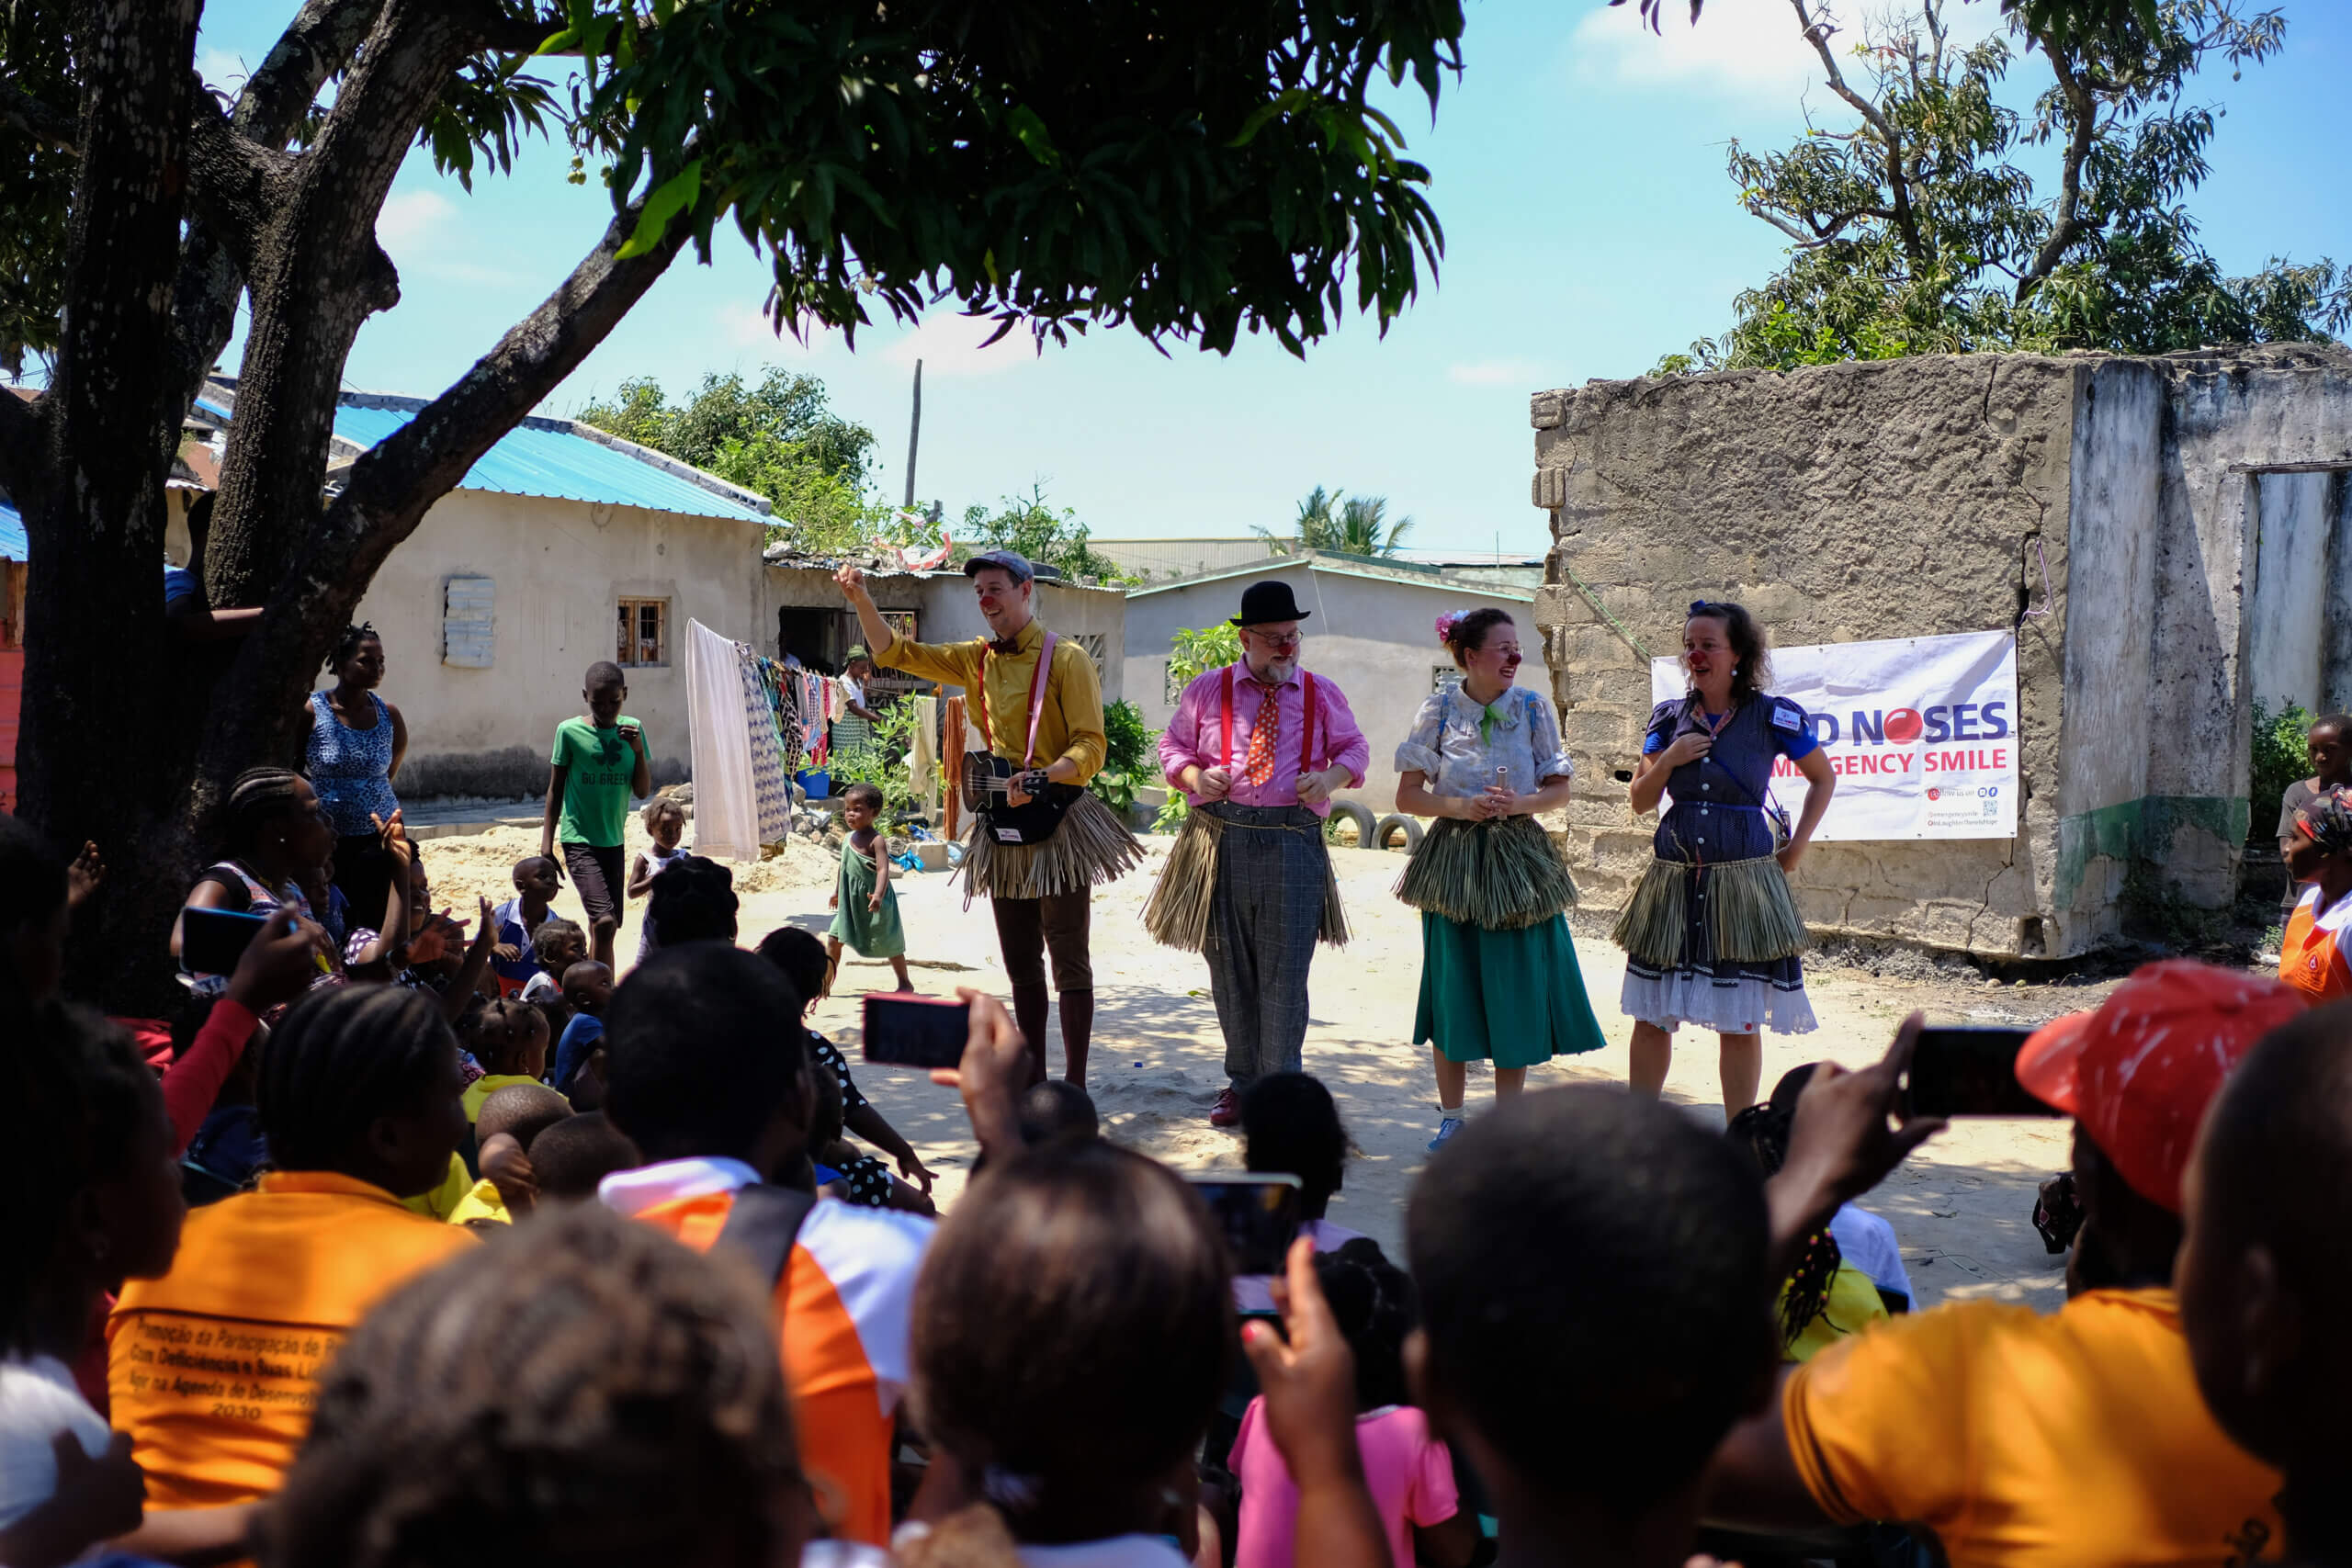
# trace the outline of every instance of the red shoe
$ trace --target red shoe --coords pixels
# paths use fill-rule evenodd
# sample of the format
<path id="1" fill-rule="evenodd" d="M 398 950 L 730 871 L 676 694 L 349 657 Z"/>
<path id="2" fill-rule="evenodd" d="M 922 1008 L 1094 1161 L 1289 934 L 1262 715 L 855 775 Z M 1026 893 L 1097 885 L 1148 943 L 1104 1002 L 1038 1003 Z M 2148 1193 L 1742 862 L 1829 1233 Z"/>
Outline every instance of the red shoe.
<path id="1" fill-rule="evenodd" d="M 1221 1090 L 1209 1116 L 1210 1125 L 1218 1128 L 1230 1128 L 1238 1125 L 1241 1118 L 1238 1094 L 1232 1087 L 1228 1086 Z"/>

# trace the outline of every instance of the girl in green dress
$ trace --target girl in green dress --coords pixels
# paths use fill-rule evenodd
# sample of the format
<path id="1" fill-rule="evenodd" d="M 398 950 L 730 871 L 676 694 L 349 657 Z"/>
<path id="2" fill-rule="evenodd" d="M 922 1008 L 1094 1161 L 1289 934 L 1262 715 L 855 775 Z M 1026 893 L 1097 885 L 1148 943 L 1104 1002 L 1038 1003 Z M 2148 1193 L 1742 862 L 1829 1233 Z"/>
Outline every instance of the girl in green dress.
<path id="1" fill-rule="evenodd" d="M 828 994 L 844 943 L 865 957 L 888 957 L 897 980 L 897 991 L 913 991 L 905 957 L 905 940 L 894 888 L 890 886 L 888 848 L 875 822 L 885 801 L 876 786 L 861 783 L 851 785 L 843 795 L 843 825 L 849 830 L 842 847 L 840 868 L 831 906 L 835 912 L 828 934 Z"/>
<path id="2" fill-rule="evenodd" d="M 1430 696 L 1396 754 L 1398 811 L 1435 819 L 1397 884 L 1397 897 L 1423 911 L 1424 960 L 1414 1042 L 1430 1043 L 1441 1112 L 1434 1151 L 1462 1126 L 1468 1061 L 1491 1060 L 1498 1100 L 1522 1090 L 1527 1068 L 1555 1056 L 1595 1050 L 1606 1043 L 1590 1006 L 1562 912 L 1576 898 L 1566 863 L 1535 817 L 1566 804 L 1573 773 L 1551 705 L 1540 694 L 1513 684 L 1522 656 L 1514 622 L 1502 609 L 1486 607 L 1439 618 L 1437 633 L 1464 673 L 1461 682 Z"/>

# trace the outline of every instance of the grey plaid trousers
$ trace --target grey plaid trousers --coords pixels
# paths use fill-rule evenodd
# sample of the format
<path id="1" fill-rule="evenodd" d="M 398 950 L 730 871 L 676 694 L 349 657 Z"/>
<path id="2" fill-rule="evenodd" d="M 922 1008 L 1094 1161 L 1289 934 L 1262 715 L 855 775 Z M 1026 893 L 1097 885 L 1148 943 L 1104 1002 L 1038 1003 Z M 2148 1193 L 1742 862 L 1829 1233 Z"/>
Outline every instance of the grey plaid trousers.
<path id="1" fill-rule="evenodd" d="M 1249 807 L 1222 802 L 1202 807 L 1227 824 L 1221 841 L 1204 954 L 1209 966 L 1212 996 L 1226 1044 L 1225 1071 L 1237 1089 L 1266 1074 L 1303 1069 L 1303 1039 L 1308 1023 L 1308 977 L 1321 921 L 1329 871 L 1321 819 L 1307 807 Z"/>

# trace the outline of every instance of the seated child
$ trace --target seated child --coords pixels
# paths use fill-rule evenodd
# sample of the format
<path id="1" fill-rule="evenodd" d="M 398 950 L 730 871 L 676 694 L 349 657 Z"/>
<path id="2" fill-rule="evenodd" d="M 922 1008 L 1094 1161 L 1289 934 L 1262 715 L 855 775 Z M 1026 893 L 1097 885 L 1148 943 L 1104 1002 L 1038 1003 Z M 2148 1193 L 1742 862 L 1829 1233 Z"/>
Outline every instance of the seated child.
<path id="1" fill-rule="evenodd" d="M 1285 1072 L 1261 1077 L 1244 1091 L 1241 1120 L 1247 1168 L 1253 1173 L 1295 1175 L 1302 1180 L 1300 1234 L 1312 1238 L 1318 1252 L 1331 1252 L 1362 1235 L 1325 1218 L 1331 1199 L 1342 1187 L 1350 1144 L 1330 1093 L 1320 1081 L 1306 1074 Z M 1239 1276 L 1234 1280 L 1237 1310 L 1246 1314 L 1270 1314 L 1274 1311 L 1269 1276 Z"/>
<path id="2" fill-rule="evenodd" d="M 1408 1404 L 1403 1360 L 1403 1341 L 1417 1325 L 1410 1281 L 1369 1238 L 1359 1237 L 1317 1258 L 1317 1275 L 1337 1324 L 1353 1353 L 1356 1393 L 1356 1438 L 1367 1484 L 1383 1521 L 1396 1568 L 1415 1568 L 1416 1560 L 1433 1568 L 1464 1568 L 1479 1540 L 1475 1517 L 1460 1507 L 1450 1452 L 1430 1432 L 1427 1416 Z M 1251 1400 L 1228 1461 L 1242 1491 L 1234 1568 L 1289 1568 L 1295 1561 L 1294 1530 L 1298 1492 L 1266 1427 L 1263 1395 Z"/>
<path id="3" fill-rule="evenodd" d="M 1524 1093 L 1471 1123 L 1432 1159 L 1412 1193 L 1407 1232 L 1422 1325 L 1405 1346 L 1412 1399 L 1477 1472 L 1500 1519 L 1500 1536 L 1529 1562 L 1579 1562 L 1597 1541 L 1635 1542 L 1656 1561 L 1681 1562 L 1694 1539 L 1702 1482 L 1715 1450 L 1736 1420 L 1767 1407 L 1781 1341 L 1772 1323 L 1766 1204 L 1752 1159 L 1673 1107 L 1595 1085 Z M 1250 1349 L 1273 1400 L 1281 1354 L 1271 1329 L 1252 1327 Z M 1324 1496 L 1329 1476 L 1299 1477 Z"/>
<path id="4" fill-rule="evenodd" d="M 545 1020 L 537 1009 L 516 998 L 487 1003 L 476 1017 L 469 1045 L 485 1075 L 466 1086 L 463 1101 L 469 1122 L 478 1123 L 484 1102 L 492 1093 L 511 1086 L 538 1085 L 546 1071 L 548 1043 Z"/>
<path id="5" fill-rule="evenodd" d="M 1018 1102 L 1018 1127 L 1024 1147 L 1052 1142 L 1085 1142 L 1100 1137 L 1100 1120 L 1091 1098 L 1082 1087 L 1057 1078 L 1047 1078 L 1029 1087 Z"/>
<path id="6" fill-rule="evenodd" d="M 540 1134 L 574 1113 L 563 1096 L 536 1081 L 506 1084 L 482 1099 L 476 1123 L 482 1176 L 447 1218 L 450 1224 L 510 1224 L 514 1213 L 530 1213 L 536 1194 L 534 1164 L 528 1156 Z"/>
<path id="7" fill-rule="evenodd" d="M 842 820 L 847 835 L 842 846 L 836 887 L 829 907 L 836 911 L 828 934 L 829 978 L 837 966 L 844 942 L 865 957 L 889 959 L 900 993 L 913 991 L 905 957 L 905 939 L 894 888 L 890 887 L 890 862 L 887 842 L 876 825 L 885 802 L 881 790 L 869 783 L 852 784 L 844 793 Z"/>
<path id="8" fill-rule="evenodd" d="M 537 1004 L 562 998 L 561 977 L 571 966 L 589 957 L 588 935 L 579 924 L 560 917 L 549 917 L 532 928 L 530 939 L 538 971 L 525 984 L 523 998 Z"/>
<path id="9" fill-rule="evenodd" d="M 732 944 L 738 933 L 739 897 L 733 888 L 732 872 L 725 865 L 699 855 L 681 854 L 650 878 L 646 920 L 651 929 L 653 949 L 664 949 L 697 942 L 718 941 Z"/>
<path id="10" fill-rule="evenodd" d="M 1889 1314 L 1911 1312 L 1916 1299 L 1894 1229 L 1886 1219 L 1852 1202 L 1841 1203 L 1827 1226 L 1844 1261 L 1870 1278 Z M 1789 1070 L 1775 1086 L 1769 1101 L 1775 1110 L 1785 1110 L 1792 1120 L 1797 1100 L 1818 1065 L 1808 1063 Z"/>
<path id="11" fill-rule="evenodd" d="M 856 1088 L 844 1057 L 825 1036 L 812 1028 L 807 1031 L 813 1073 L 831 1076 L 840 1087 L 844 1128 L 891 1158 L 906 1179 L 928 1194 L 934 1179 L 908 1143 Z M 825 948 L 813 934 L 790 926 L 770 931 L 755 950 L 785 976 L 798 996 L 809 998 L 805 1011 L 813 1011 L 824 989 L 830 962 Z"/>
<path id="12" fill-rule="evenodd" d="M 687 858 L 682 841 L 686 823 L 684 810 L 675 799 L 661 795 L 648 803 L 639 817 L 652 840 L 650 849 L 636 856 L 629 874 L 627 897 L 631 899 L 647 897 L 655 876 L 669 866 Z M 640 926 L 640 942 L 636 960 L 640 963 L 658 946 L 650 916 Z"/>
<path id="13" fill-rule="evenodd" d="M 838 1081 L 830 1074 L 815 1070 L 810 1077 L 816 1098 L 808 1145 L 820 1193 L 866 1207 L 892 1208 L 933 1217 L 937 1208 L 926 1194 L 895 1179 L 880 1160 L 863 1154 L 842 1138 L 842 1102 Z"/>
<path id="14" fill-rule="evenodd" d="M 583 1111 L 548 1126 L 532 1143 L 530 1164 L 538 1205 L 593 1201 L 602 1179 L 616 1172 L 636 1168 L 644 1163 L 634 1145 L 600 1111 Z"/>
<path id="15" fill-rule="evenodd" d="M 604 1036 L 603 1016 L 613 996 L 614 983 L 610 968 L 595 960 L 582 960 L 572 964 L 563 975 L 564 1000 L 574 1010 L 557 1047 L 552 1082 L 559 1092 L 570 1093 L 574 1078 L 588 1053 Z"/>
<path id="16" fill-rule="evenodd" d="M 533 981 L 545 973 L 539 962 L 535 934 L 549 919 L 549 906 L 560 881 L 556 863 L 548 857 L 533 855 L 517 862 L 511 871 L 515 896 L 496 907 L 492 914 L 499 931 L 492 965 L 503 997 L 529 996 Z M 585 936 L 582 933 L 582 956 L 585 955 Z"/>
<path id="17" fill-rule="evenodd" d="M 240 1052 L 182 1159 L 213 1180 L 201 1191 L 197 1185 L 203 1178 L 187 1178 L 191 1201 L 209 1201 L 247 1186 L 267 1161 L 267 1149 L 254 1099 L 263 1045 L 257 1040 Z M 172 1033 L 172 1056 L 175 1063 L 186 1056 L 216 1005 L 212 998 L 196 998 L 175 1024 Z"/>
<path id="18" fill-rule="evenodd" d="M 767 1304 L 742 1271 L 693 1253 L 657 1231 L 584 1203 L 489 1236 L 479 1249 L 383 1300 L 323 1372 L 310 1438 L 263 1521 L 256 1556 L 265 1568 L 498 1564 L 503 1568 L 647 1568 L 653 1564 L 794 1564 L 810 1511 Z"/>
<path id="19" fill-rule="evenodd" d="M 1800 1261 L 1781 1288 L 1778 1311 L 1783 1343 L 1783 1360 L 1801 1362 L 1873 1322 L 1883 1322 L 1890 1314 L 1871 1278 L 1845 1260 L 1839 1244 L 1830 1228 L 1826 1226 L 1806 1239 Z M 1794 1108 L 1768 1103 L 1749 1106 L 1732 1118 L 1725 1135 L 1753 1159 L 1760 1175 L 1768 1178 L 1779 1170 L 1785 1159 Z"/>

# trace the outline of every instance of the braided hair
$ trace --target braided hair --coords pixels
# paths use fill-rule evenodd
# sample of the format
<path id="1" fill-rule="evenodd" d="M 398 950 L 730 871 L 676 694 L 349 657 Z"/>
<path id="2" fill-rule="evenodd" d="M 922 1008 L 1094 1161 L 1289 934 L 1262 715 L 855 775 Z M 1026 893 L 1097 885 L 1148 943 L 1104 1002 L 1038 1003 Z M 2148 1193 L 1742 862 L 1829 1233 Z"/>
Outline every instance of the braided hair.
<path id="1" fill-rule="evenodd" d="M 371 623 L 362 622 L 347 626 L 323 660 L 322 668 L 325 672 L 334 672 L 356 654 L 361 644 L 369 640 L 381 640 Z"/>
<path id="2" fill-rule="evenodd" d="M 1318 1254 L 1315 1261 L 1317 1277 L 1336 1321 L 1354 1356 L 1359 1412 L 1411 1403 L 1403 1364 L 1403 1343 L 1418 1323 L 1418 1311 L 1410 1280 L 1369 1237 L 1357 1237 L 1332 1253 Z"/>
<path id="3" fill-rule="evenodd" d="M 7 1008 L 9 1049 L 0 1055 L 0 1157 L 7 1162 L 0 1179 L 0 1234 L 7 1236 L 12 1267 L 0 1272 L 0 1356 L 18 1356 L 32 1348 L 36 1295 L 74 1203 L 85 1188 L 122 1177 L 142 1118 L 164 1114 L 157 1080 L 120 1027 L 87 1010 L 52 1000 Z"/>
<path id="4" fill-rule="evenodd" d="M 314 1418 L 301 1451 L 259 1530 L 259 1562 L 271 1568 L 629 1568 L 647 1562 L 776 1562 L 797 1557 L 794 1513 L 779 1502 L 804 1488 L 768 1305 L 737 1270 L 592 1203 L 577 1203 L 515 1225 L 394 1292 L 369 1314 L 322 1378 Z"/>
<path id="5" fill-rule="evenodd" d="M 1834 1280 L 1844 1259 L 1834 1237 L 1825 1226 L 1805 1238 L 1799 1262 L 1792 1271 L 1781 1299 L 1779 1315 L 1784 1348 L 1793 1345 L 1815 1319 L 1824 1315 Z M 1761 1103 L 1750 1106 L 1733 1116 L 1725 1131 L 1728 1139 L 1750 1151 L 1763 1177 L 1770 1178 L 1783 1165 L 1794 1118 L 1793 1105 Z"/>
<path id="6" fill-rule="evenodd" d="M 233 855 L 247 856 L 258 850 L 261 831 L 269 822 L 297 807 L 300 774 L 285 768 L 257 766 L 240 774 L 232 784 L 222 810 L 227 846 Z"/>
<path id="7" fill-rule="evenodd" d="M 296 1004 L 265 1045 L 254 1100 L 274 1164 L 288 1170 L 338 1170 L 378 1117 L 402 1111 L 433 1088 L 454 1057 L 456 1043 L 435 997 L 396 986 L 351 986 L 316 989 Z"/>

